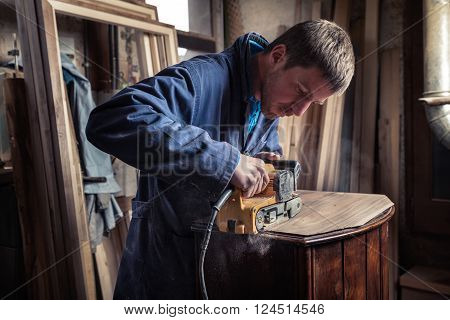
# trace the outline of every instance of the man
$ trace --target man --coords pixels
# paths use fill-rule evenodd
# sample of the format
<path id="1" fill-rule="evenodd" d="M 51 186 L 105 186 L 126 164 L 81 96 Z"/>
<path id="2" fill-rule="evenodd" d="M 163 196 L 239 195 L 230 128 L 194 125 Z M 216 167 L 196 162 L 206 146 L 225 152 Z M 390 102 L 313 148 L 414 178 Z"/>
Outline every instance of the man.
<path id="1" fill-rule="evenodd" d="M 133 215 L 116 285 L 115 299 L 192 299 L 195 295 L 195 261 L 193 236 L 190 227 L 192 221 L 210 215 L 212 202 L 216 201 L 229 184 L 244 190 L 244 196 L 250 197 L 266 188 L 269 179 L 262 160 L 256 157 L 278 158 L 282 151 L 278 141 L 277 126 L 279 117 L 303 114 L 312 103 L 322 104 L 332 94 L 343 92 L 348 86 L 354 72 L 354 59 L 352 45 L 346 33 L 334 23 L 320 20 L 297 24 L 270 44 L 260 35 L 251 32 L 237 39 L 233 46 L 221 53 L 199 56 L 163 70 L 157 75 L 125 89 L 92 112 L 86 130 L 89 141 L 102 150 L 141 170 L 138 193 L 133 204 Z"/>

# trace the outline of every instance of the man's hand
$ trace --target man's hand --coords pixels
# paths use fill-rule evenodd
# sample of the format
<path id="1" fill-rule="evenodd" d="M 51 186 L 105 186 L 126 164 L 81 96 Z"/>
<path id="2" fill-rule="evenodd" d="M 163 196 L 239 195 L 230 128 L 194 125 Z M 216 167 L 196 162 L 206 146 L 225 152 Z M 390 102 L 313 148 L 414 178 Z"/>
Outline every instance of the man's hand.
<path id="1" fill-rule="evenodd" d="M 267 160 L 280 160 L 281 158 L 282 157 L 278 154 L 273 152 L 261 152 L 257 154 L 256 153 L 255 157 L 260 159 Z"/>
<path id="2" fill-rule="evenodd" d="M 265 165 L 263 160 L 247 156 L 242 154 L 238 165 L 235 170 L 230 182 L 236 187 L 242 189 L 244 198 L 248 198 L 263 191 L 267 186 L 269 182 L 269 177 L 265 169 Z"/>

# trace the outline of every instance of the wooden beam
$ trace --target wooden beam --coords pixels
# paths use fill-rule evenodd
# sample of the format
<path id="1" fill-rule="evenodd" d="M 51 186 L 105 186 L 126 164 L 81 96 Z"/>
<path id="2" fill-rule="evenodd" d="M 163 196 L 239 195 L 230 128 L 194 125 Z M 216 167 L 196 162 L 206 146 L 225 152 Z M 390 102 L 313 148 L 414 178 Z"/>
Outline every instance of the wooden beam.
<path id="1" fill-rule="evenodd" d="M 376 122 L 378 87 L 378 48 L 379 0 L 367 0 L 366 5 L 365 30 L 365 39 L 363 61 L 363 86 L 362 105 L 364 110 L 361 113 L 360 155 L 359 184 L 359 192 L 370 193 L 374 191 L 374 174 Z"/>
<path id="2" fill-rule="evenodd" d="M 401 95 L 401 50 L 398 48 L 393 48 L 382 52 L 380 56 L 380 113 L 378 121 L 378 170 L 377 193 L 386 194 L 394 203 L 397 208 L 401 208 L 400 201 L 400 195 L 402 176 L 402 169 L 400 164 L 401 154 L 401 124 L 404 117 Z M 399 216 L 397 213 L 390 222 L 389 235 L 389 249 L 393 261 L 397 262 L 399 258 L 398 245 Z M 391 283 L 391 296 L 396 297 L 396 284 L 399 278 L 398 269 L 392 262 L 389 266 Z"/>
<path id="3" fill-rule="evenodd" d="M 22 216 L 29 216 L 22 223 L 30 232 L 24 235 L 24 253 L 35 257 L 30 266 L 26 264 L 26 278 L 31 283 L 28 287 L 30 296 L 42 299 L 62 298 L 61 287 L 66 287 L 67 280 L 65 276 L 60 277 L 59 269 L 65 272 L 65 265 L 61 265 L 46 272 L 47 268 L 53 265 L 57 260 L 57 255 L 62 256 L 62 250 L 55 247 L 61 244 L 55 244 L 51 238 L 55 235 L 52 229 L 54 224 L 52 220 L 51 212 L 58 212 L 55 206 L 55 199 L 54 176 L 51 167 L 53 149 L 51 145 L 51 137 L 47 136 L 50 131 L 49 120 L 47 116 L 47 104 L 43 82 L 35 86 L 33 73 L 38 72 L 39 65 L 42 61 L 40 53 L 39 30 L 32 27 L 38 23 L 36 15 L 34 2 L 16 1 L 18 26 L 22 47 L 22 56 L 25 73 L 25 91 L 27 98 L 28 125 L 30 132 L 30 150 L 29 159 L 37 159 L 41 160 L 27 163 L 35 174 L 27 178 L 29 185 L 35 185 L 36 207 L 39 215 L 33 216 L 28 207 Z M 14 166 L 17 159 L 13 159 Z"/>
<path id="4" fill-rule="evenodd" d="M 363 105 L 362 99 L 363 95 L 362 89 L 363 83 L 363 64 L 361 60 L 363 54 L 364 42 L 364 31 L 365 19 L 364 16 L 354 21 L 353 20 L 350 30 L 351 37 L 354 46 L 356 63 L 355 65 L 354 88 L 352 106 L 352 114 L 351 125 L 352 129 L 349 172 L 349 181 L 348 190 L 344 191 L 358 192 L 359 188 L 360 155 L 361 135 L 361 116 Z"/>
<path id="5" fill-rule="evenodd" d="M 56 12 L 64 14 L 104 23 L 110 23 L 123 26 L 147 31 L 163 37 L 166 48 L 167 62 L 169 66 L 178 62 L 176 31 L 174 27 L 170 25 L 151 20 L 140 20 L 117 14 L 106 11 L 100 10 L 90 6 L 79 6 L 71 2 L 67 2 L 59 0 L 47 0 L 49 6 Z"/>
<path id="6" fill-rule="evenodd" d="M 66 3 L 76 5 L 77 7 L 84 8 L 92 9 L 98 11 L 105 12 L 117 15 L 128 17 L 128 18 L 146 21 L 153 20 L 158 21 L 157 8 L 154 6 L 145 4 L 145 5 L 140 4 L 128 3 L 126 1 L 118 0 L 54 0 L 62 3 Z"/>
<path id="7" fill-rule="evenodd" d="M 322 2 L 321 0 L 313 0 L 312 3 L 312 12 L 311 16 L 312 20 L 320 19 L 321 18 L 321 14 Z"/>
<path id="8" fill-rule="evenodd" d="M 216 43 L 215 38 L 206 36 L 199 34 L 191 32 L 186 32 L 177 30 L 177 36 L 178 42 L 180 47 L 203 52 L 212 53 L 216 52 Z"/>
<path id="9" fill-rule="evenodd" d="M 215 41 L 215 46 L 216 52 L 220 52 L 224 50 L 224 6 L 222 0 L 211 0 L 211 27 L 212 35 Z"/>

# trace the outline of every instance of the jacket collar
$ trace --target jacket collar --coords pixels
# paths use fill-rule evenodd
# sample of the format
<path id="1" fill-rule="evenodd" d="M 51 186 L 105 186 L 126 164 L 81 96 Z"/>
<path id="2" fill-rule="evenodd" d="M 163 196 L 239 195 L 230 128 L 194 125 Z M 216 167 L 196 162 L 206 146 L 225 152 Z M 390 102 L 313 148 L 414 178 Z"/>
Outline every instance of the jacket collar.
<path id="1" fill-rule="evenodd" d="M 251 66 L 251 53 L 250 40 L 255 42 L 264 48 L 268 46 L 269 42 L 265 38 L 259 34 L 254 32 L 252 32 L 241 36 L 236 40 L 232 47 L 238 52 L 239 58 L 239 71 L 241 79 L 241 99 L 246 102 L 248 97 L 252 96 L 253 94 L 251 78 L 252 73 Z"/>

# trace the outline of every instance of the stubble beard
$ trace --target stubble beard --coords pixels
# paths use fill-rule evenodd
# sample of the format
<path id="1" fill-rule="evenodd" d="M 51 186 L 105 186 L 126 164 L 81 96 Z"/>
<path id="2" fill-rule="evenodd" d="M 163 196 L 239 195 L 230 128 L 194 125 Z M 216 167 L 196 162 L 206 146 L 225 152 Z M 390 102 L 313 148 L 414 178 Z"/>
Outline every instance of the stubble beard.
<path id="1" fill-rule="evenodd" d="M 271 86 L 276 82 L 279 77 L 280 73 L 280 71 L 276 71 L 274 72 L 269 74 L 266 78 L 263 83 L 262 89 L 261 100 L 261 111 L 265 117 L 272 120 L 280 116 L 270 111 L 273 98 L 272 100 L 272 95 L 270 91 Z"/>

